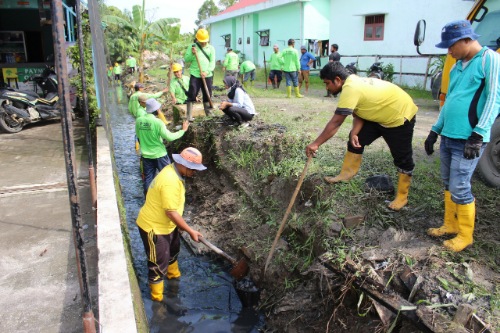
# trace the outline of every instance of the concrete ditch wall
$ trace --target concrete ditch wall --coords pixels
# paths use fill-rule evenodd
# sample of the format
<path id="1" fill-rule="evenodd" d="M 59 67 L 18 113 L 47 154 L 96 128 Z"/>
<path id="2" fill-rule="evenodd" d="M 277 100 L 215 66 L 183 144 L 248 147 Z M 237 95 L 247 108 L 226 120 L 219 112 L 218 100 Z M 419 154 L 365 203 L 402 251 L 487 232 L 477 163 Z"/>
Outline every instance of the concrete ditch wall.
<path id="1" fill-rule="evenodd" d="M 97 127 L 97 187 L 98 191 L 97 200 L 97 231 L 98 265 L 99 307 L 99 332 L 113 332 L 128 333 L 137 332 L 137 328 L 132 299 L 131 286 L 127 269 L 127 261 L 121 227 L 113 175 L 113 170 L 110 145 L 104 127 Z"/>

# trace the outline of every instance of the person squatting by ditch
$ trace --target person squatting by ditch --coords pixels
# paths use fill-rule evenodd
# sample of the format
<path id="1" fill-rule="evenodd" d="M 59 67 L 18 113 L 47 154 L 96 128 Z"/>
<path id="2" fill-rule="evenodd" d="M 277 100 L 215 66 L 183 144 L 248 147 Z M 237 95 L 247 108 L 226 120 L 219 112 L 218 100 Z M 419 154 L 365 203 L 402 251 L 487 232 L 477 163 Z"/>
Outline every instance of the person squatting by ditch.
<path id="1" fill-rule="evenodd" d="M 241 84 L 234 76 L 226 76 L 223 81 L 228 92 L 228 100 L 221 103 L 219 108 L 229 117 L 238 123 L 238 125 L 248 126 L 248 121 L 252 120 L 255 114 L 255 107 L 250 97 Z"/>

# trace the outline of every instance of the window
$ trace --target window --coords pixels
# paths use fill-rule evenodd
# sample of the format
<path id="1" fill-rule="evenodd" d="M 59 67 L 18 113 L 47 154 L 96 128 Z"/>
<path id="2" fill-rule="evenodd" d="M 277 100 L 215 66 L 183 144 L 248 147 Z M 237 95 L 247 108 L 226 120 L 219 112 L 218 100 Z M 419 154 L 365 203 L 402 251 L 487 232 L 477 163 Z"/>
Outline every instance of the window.
<path id="1" fill-rule="evenodd" d="M 270 31 L 268 30 L 259 30 L 261 31 L 256 31 L 260 38 L 259 45 L 262 46 L 269 46 L 269 41 Z"/>
<path id="2" fill-rule="evenodd" d="M 374 40 L 383 40 L 384 34 L 384 25 L 385 15 L 383 14 L 381 15 L 375 15 L 365 16 L 365 20 L 364 39 L 365 41 Z"/>
<path id="3" fill-rule="evenodd" d="M 250 37 L 247 37 L 247 44 L 250 44 Z"/>
<path id="4" fill-rule="evenodd" d="M 225 40 L 225 47 L 227 48 L 231 46 L 231 35 L 229 34 L 225 35 L 220 36 Z"/>
<path id="5" fill-rule="evenodd" d="M 238 38 L 238 44 L 242 44 L 242 38 L 240 38 L 242 37 Z"/>

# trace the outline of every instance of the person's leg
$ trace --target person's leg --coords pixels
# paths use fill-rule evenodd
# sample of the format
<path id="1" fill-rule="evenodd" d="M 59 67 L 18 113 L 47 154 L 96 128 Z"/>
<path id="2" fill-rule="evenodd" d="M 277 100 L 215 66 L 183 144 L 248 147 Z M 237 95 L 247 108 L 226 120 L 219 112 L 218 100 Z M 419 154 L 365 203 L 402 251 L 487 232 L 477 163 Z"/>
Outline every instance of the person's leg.
<path id="1" fill-rule="evenodd" d="M 291 91 L 292 87 L 291 87 L 293 79 L 292 73 L 295 73 L 293 72 L 284 72 L 285 74 L 285 78 L 287 89 L 287 97 L 290 98 L 291 96 Z"/>
<path id="2" fill-rule="evenodd" d="M 276 85 L 275 78 L 276 75 L 275 70 L 271 70 L 269 74 L 269 79 L 271 82 L 273 89 L 276 89 Z"/>
<path id="3" fill-rule="evenodd" d="M 254 115 L 250 114 L 246 109 L 232 106 L 228 110 L 229 113 L 230 111 L 237 120 L 240 125 L 244 122 L 246 122 L 252 120 Z"/>
<path id="4" fill-rule="evenodd" d="M 309 87 L 309 76 L 310 72 L 308 69 L 306 72 L 305 70 L 303 74 L 305 83 L 305 90 L 307 94 Z"/>
<path id="5" fill-rule="evenodd" d="M 294 87 L 294 89 L 296 97 L 301 98 L 303 97 L 300 93 L 298 85 L 298 73 L 296 72 L 292 72 L 292 80 Z"/>
<path id="6" fill-rule="evenodd" d="M 172 163 L 171 162 L 171 161 L 167 154 L 164 156 L 159 158 L 155 160 L 156 162 L 156 169 L 157 169 L 159 173 L 162 169 Z"/>
<path id="7" fill-rule="evenodd" d="M 438 228 L 429 228 L 426 233 L 431 236 L 438 237 L 447 234 L 456 234 L 458 231 L 458 222 L 456 216 L 456 203 L 452 200 L 449 188 L 450 171 L 452 156 L 451 150 L 447 141 L 449 140 L 447 137 L 441 136 L 440 149 L 440 165 L 441 177 L 445 186 L 444 195 L 444 207 L 445 205 L 444 221 L 442 226 Z"/>
<path id="8" fill-rule="evenodd" d="M 180 235 L 177 227 L 169 236 L 171 236 L 170 247 L 170 258 L 168 267 L 167 272 L 167 278 L 170 279 L 179 278 L 181 275 L 178 265 L 178 255 L 180 251 Z"/>
<path id="9" fill-rule="evenodd" d="M 255 69 L 250 72 L 250 77 L 251 85 L 253 86 L 255 78 L 255 74 L 256 70 Z"/>
<path id="10" fill-rule="evenodd" d="M 304 77 L 303 72 L 305 71 L 300 70 L 302 71 L 299 71 L 298 81 L 298 85 L 299 89 L 301 88 L 303 80 L 304 80 Z"/>
<path id="11" fill-rule="evenodd" d="M 250 72 L 245 72 L 243 75 L 243 86 L 246 87 L 247 87 L 247 82 L 249 78 L 250 74 Z"/>
<path id="12" fill-rule="evenodd" d="M 148 281 L 151 291 L 151 297 L 153 301 L 163 301 L 164 278 L 168 270 L 168 266 L 170 259 L 170 241 L 173 237 L 170 235 L 156 235 L 153 230 L 147 232 L 139 228 L 139 232 L 141 237 L 147 258 L 148 274 Z"/>
<path id="13" fill-rule="evenodd" d="M 212 93 L 212 91 L 213 77 L 206 77 L 205 80 L 208 92 L 208 96 L 204 88 L 204 86 L 202 90 L 203 94 L 203 103 L 204 109 L 206 116 L 211 116 L 212 114 L 212 108 L 210 104 Z"/>
<path id="14" fill-rule="evenodd" d="M 395 128 L 382 128 L 382 135 L 389 147 L 394 163 L 398 170 L 399 175 L 398 184 L 398 190 L 395 199 L 389 204 L 388 208 L 398 211 L 408 203 L 408 194 L 413 170 L 415 165 L 413 159 L 412 141 L 416 117 L 414 117 L 411 121 L 407 121 L 402 125 Z"/>
<path id="15" fill-rule="evenodd" d="M 196 97 L 198 94 L 202 84 L 201 79 L 202 78 L 197 78 L 191 75 L 190 77 L 188 93 L 187 92 L 186 109 L 187 109 L 186 114 L 186 119 L 189 121 L 193 121 L 194 119 L 192 116 L 192 107 L 194 102 L 196 102 Z"/>
<path id="16" fill-rule="evenodd" d="M 156 159 L 150 159 L 142 157 L 143 173 L 143 188 L 145 196 L 147 192 L 150 185 L 154 178 L 156 171 Z"/>
<path id="17" fill-rule="evenodd" d="M 234 113 L 230 111 L 230 107 L 226 107 L 226 108 L 220 110 L 232 120 L 236 122 L 238 122 L 238 120 L 234 115 Z"/>
<path id="18" fill-rule="evenodd" d="M 276 71 L 277 79 L 277 88 L 281 87 L 280 86 L 280 84 L 282 80 L 282 71 L 280 70 L 281 71 Z"/>
<path id="19" fill-rule="evenodd" d="M 365 121 L 362 128 L 359 133 L 358 136 L 361 148 L 355 148 L 348 141 L 347 148 L 340 174 L 335 177 L 325 177 L 324 180 L 329 183 L 334 183 L 347 181 L 354 177 L 359 171 L 362 160 L 362 155 L 364 151 L 364 147 L 370 144 L 377 139 L 380 135 L 379 125 L 373 122 Z"/>
<path id="20" fill-rule="evenodd" d="M 463 152 L 465 144 L 465 140 L 457 140 L 446 138 L 447 147 L 450 149 L 451 159 L 449 181 L 449 188 L 451 195 L 451 200 L 456 203 L 456 212 L 458 228 L 458 233 L 456 237 L 452 239 L 442 242 L 445 247 L 455 252 L 459 252 L 473 243 L 473 234 L 475 222 L 475 199 L 471 191 L 471 179 L 480 157 L 471 160 L 463 158 Z M 481 156 L 486 144 L 483 144 L 480 155 Z"/>

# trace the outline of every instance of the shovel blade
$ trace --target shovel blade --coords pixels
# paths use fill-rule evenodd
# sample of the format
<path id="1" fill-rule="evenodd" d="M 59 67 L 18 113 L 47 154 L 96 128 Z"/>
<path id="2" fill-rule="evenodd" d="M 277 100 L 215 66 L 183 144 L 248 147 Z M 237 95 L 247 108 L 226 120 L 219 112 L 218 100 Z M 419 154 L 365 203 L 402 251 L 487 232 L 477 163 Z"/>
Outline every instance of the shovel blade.
<path id="1" fill-rule="evenodd" d="M 239 281 L 240 280 L 247 275 L 249 271 L 249 267 L 247 262 L 246 262 L 245 258 L 241 258 L 235 263 L 230 271 L 230 275 L 234 277 L 235 279 Z"/>

